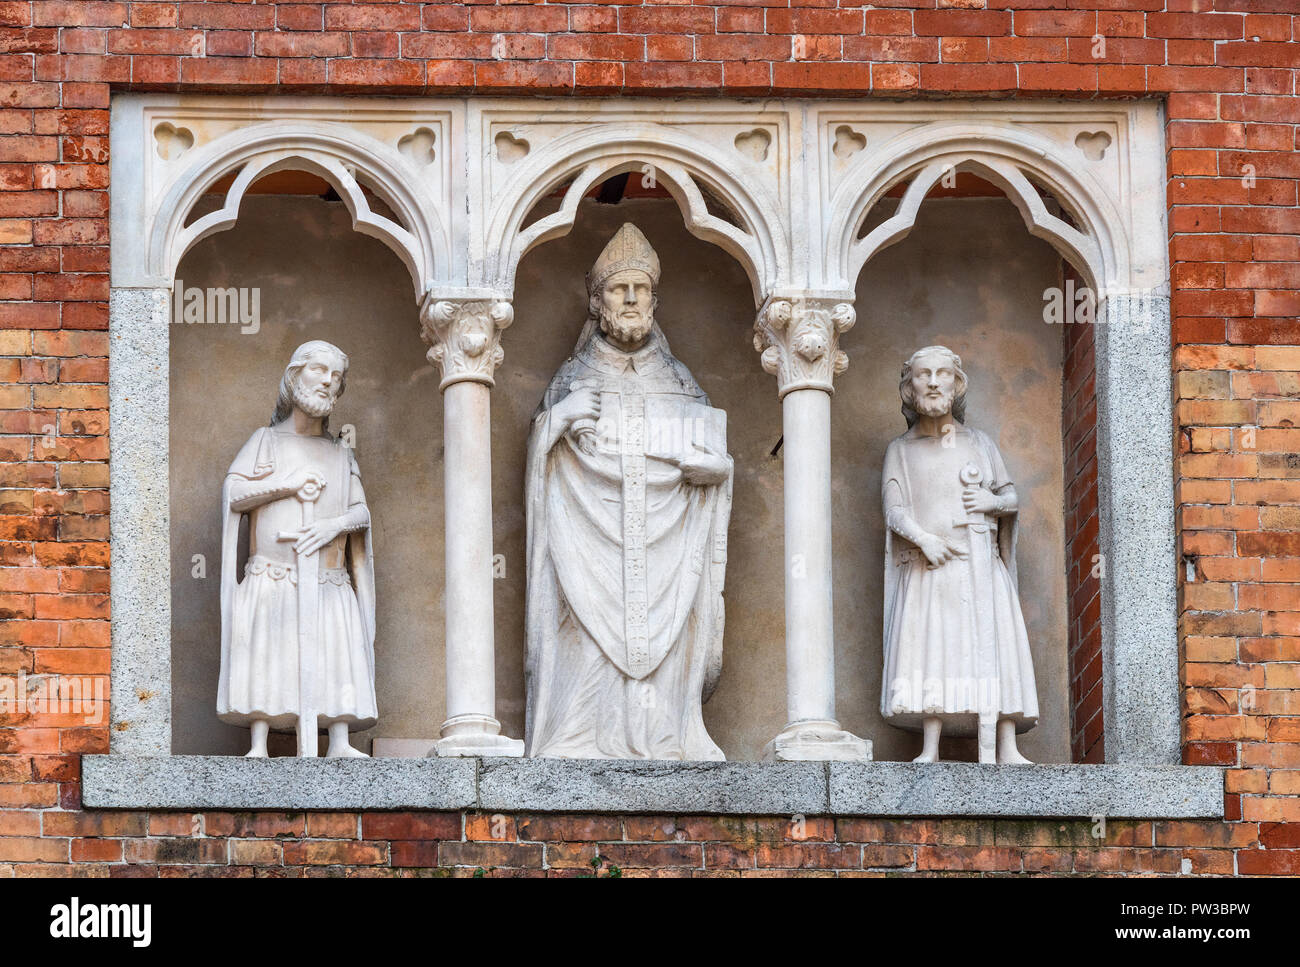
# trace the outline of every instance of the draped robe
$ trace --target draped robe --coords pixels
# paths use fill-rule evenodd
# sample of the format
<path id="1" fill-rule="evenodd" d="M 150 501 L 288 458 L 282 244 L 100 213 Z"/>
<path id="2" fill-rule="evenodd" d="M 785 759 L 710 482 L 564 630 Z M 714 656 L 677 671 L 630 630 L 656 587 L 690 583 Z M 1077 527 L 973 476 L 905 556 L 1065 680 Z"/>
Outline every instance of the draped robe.
<path id="1" fill-rule="evenodd" d="M 529 756 L 722 760 L 724 755 L 705 730 L 701 709 L 720 672 L 724 615 L 722 595 L 732 474 L 718 486 L 692 486 L 665 456 L 689 454 L 693 440 L 725 455 L 725 412 L 713 408 L 686 368 L 672 356 L 657 324 L 645 347 L 626 354 L 607 344 L 589 321 L 578 349 L 551 379 L 530 433 L 526 487 L 528 523 L 527 686 L 527 748 Z M 602 401 L 594 454 L 583 452 L 572 427 L 547 449 L 553 438 L 551 408 L 576 388 L 597 388 Z"/>
<path id="2" fill-rule="evenodd" d="M 919 434 L 914 428 L 888 444 L 884 464 L 881 493 L 887 518 L 892 508 L 901 509 L 924 530 L 963 546 L 968 554 L 931 569 L 919 548 L 887 527 L 885 553 L 884 650 L 881 713 L 892 726 L 919 731 L 924 717 L 944 717 L 946 732 L 972 736 L 981 706 L 1015 722 L 1017 733 L 1033 728 L 1038 716 L 1035 681 L 1026 628 L 1018 597 L 1015 555 L 1017 514 L 990 516 L 986 536 L 956 522 L 968 520 L 961 498 L 960 468 L 970 463 L 979 469 L 983 485 L 996 494 L 1013 483 L 996 445 L 982 431 L 956 424 L 955 440 L 947 447 L 943 439 Z M 976 554 L 988 554 L 988 579 L 982 584 Z M 981 618 L 991 624 L 984 635 L 979 628 Z"/>

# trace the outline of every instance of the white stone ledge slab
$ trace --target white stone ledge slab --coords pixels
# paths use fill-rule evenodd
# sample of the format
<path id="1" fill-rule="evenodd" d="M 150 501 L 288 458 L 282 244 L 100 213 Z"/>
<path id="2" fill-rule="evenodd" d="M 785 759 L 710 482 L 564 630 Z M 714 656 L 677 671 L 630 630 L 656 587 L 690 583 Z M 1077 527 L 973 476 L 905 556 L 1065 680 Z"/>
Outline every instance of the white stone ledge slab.
<path id="1" fill-rule="evenodd" d="M 1090 817 L 1162 819 L 1223 817 L 1223 769 L 1198 766 L 1146 766 L 1134 764 L 997 766 L 969 763 L 697 762 L 476 758 L 263 760 L 210 756 L 143 757 L 100 755 L 82 757 L 83 803 L 89 808 L 284 810 L 389 809 L 480 810 L 490 812 L 655 813 L 673 814 L 1048 817 Z"/>
<path id="2" fill-rule="evenodd" d="M 1039 764 L 1031 766 L 1007 766 L 952 762 L 935 764 L 828 762 L 830 814 L 939 816 L 1165 818 L 1223 818 L 1224 772 L 1214 767 L 1125 764 Z"/>
<path id="3" fill-rule="evenodd" d="M 131 757 L 116 755 L 98 755 L 82 757 L 83 806 L 94 808 L 225 809 L 249 810 L 406 809 L 456 810 L 475 807 L 475 761 L 467 759 L 251 759 L 217 756 Z"/>

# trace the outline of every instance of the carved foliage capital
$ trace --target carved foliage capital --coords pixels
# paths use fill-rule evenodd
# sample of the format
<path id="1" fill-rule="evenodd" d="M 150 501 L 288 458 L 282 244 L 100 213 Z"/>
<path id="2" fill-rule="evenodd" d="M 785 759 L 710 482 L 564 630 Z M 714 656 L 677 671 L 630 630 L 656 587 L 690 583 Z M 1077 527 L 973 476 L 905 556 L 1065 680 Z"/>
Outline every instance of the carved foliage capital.
<path id="1" fill-rule="evenodd" d="M 852 327 L 857 319 L 851 303 L 836 300 L 772 298 L 763 306 L 754 325 L 754 347 L 760 352 L 763 369 L 778 378 L 779 395 L 783 397 L 792 390 L 810 388 L 833 393 L 833 377 L 848 368 L 848 356 L 837 348 L 839 335 Z"/>
<path id="2" fill-rule="evenodd" d="M 513 322 L 513 306 L 504 300 L 459 300 L 437 299 L 427 296 L 420 310 L 421 336 L 430 347 L 426 355 L 429 362 L 438 364 L 442 373 L 441 389 L 459 381 L 474 381 L 493 385 L 495 371 L 505 356 L 500 344 L 500 333 Z"/>

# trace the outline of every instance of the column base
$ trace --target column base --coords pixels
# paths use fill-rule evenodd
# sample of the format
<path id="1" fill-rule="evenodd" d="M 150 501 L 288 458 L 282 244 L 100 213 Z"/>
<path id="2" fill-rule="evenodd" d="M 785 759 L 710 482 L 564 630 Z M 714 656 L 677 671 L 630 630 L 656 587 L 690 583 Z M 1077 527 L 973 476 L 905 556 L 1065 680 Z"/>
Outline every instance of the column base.
<path id="1" fill-rule="evenodd" d="M 471 714 L 458 716 L 444 722 L 441 731 L 441 738 L 435 742 L 429 755 L 440 757 L 469 756 L 496 757 L 521 757 L 524 753 L 524 742 L 500 734 L 500 723 L 491 716 Z"/>
<path id="2" fill-rule="evenodd" d="M 872 761 L 872 743 L 839 728 L 838 722 L 826 720 L 791 723 L 766 746 L 762 755 L 762 761 Z"/>

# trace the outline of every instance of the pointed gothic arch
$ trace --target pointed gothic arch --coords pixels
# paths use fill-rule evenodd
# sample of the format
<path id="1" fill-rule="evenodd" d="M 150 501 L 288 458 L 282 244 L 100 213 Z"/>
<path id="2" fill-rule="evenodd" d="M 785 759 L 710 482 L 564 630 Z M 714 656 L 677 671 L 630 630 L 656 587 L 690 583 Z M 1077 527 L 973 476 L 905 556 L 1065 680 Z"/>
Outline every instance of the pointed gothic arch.
<path id="1" fill-rule="evenodd" d="M 676 201 L 690 233 L 721 248 L 739 261 L 750 279 L 756 306 L 761 305 L 774 286 L 790 272 L 789 242 L 780 207 L 760 185 L 746 184 L 736 159 L 720 157 L 717 147 L 669 126 L 625 125 L 593 126 L 555 140 L 526 161 L 501 191 L 487 215 L 485 228 L 486 270 L 492 284 L 510 292 L 519 262 L 531 248 L 565 235 L 572 229 L 582 197 L 594 186 L 612 176 L 628 172 L 661 183 Z M 559 210 L 524 227 L 525 219 L 539 201 L 568 183 Z M 712 192 L 736 217 L 737 225 L 711 213 L 703 191 Z"/>
<path id="2" fill-rule="evenodd" d="M 191 163 L 178 171 L 164 189 L 145 233 L 147 271 L 155 278 L 171 281 L 182 257 L 197 241 L 234 226 L 246 191 L 261 177 L 286 169 L 304 170 L 326 179 L 337 192 L 351 215 L 354 230 L 383 242 L 408 268 L 417 300 L 450 261 L 450 244 L 436 205 L 397 150 L 344 126 L 324 123 L 292 124 L 264 123 L 230 133 L 199 149 Z M 201 196 L 223 177 L 236 174 L 220 208 L 186 225 L 186 220 Z M 398 221 L 372 210 L 362 188 L 369 188 L 396 214 Z"/>

